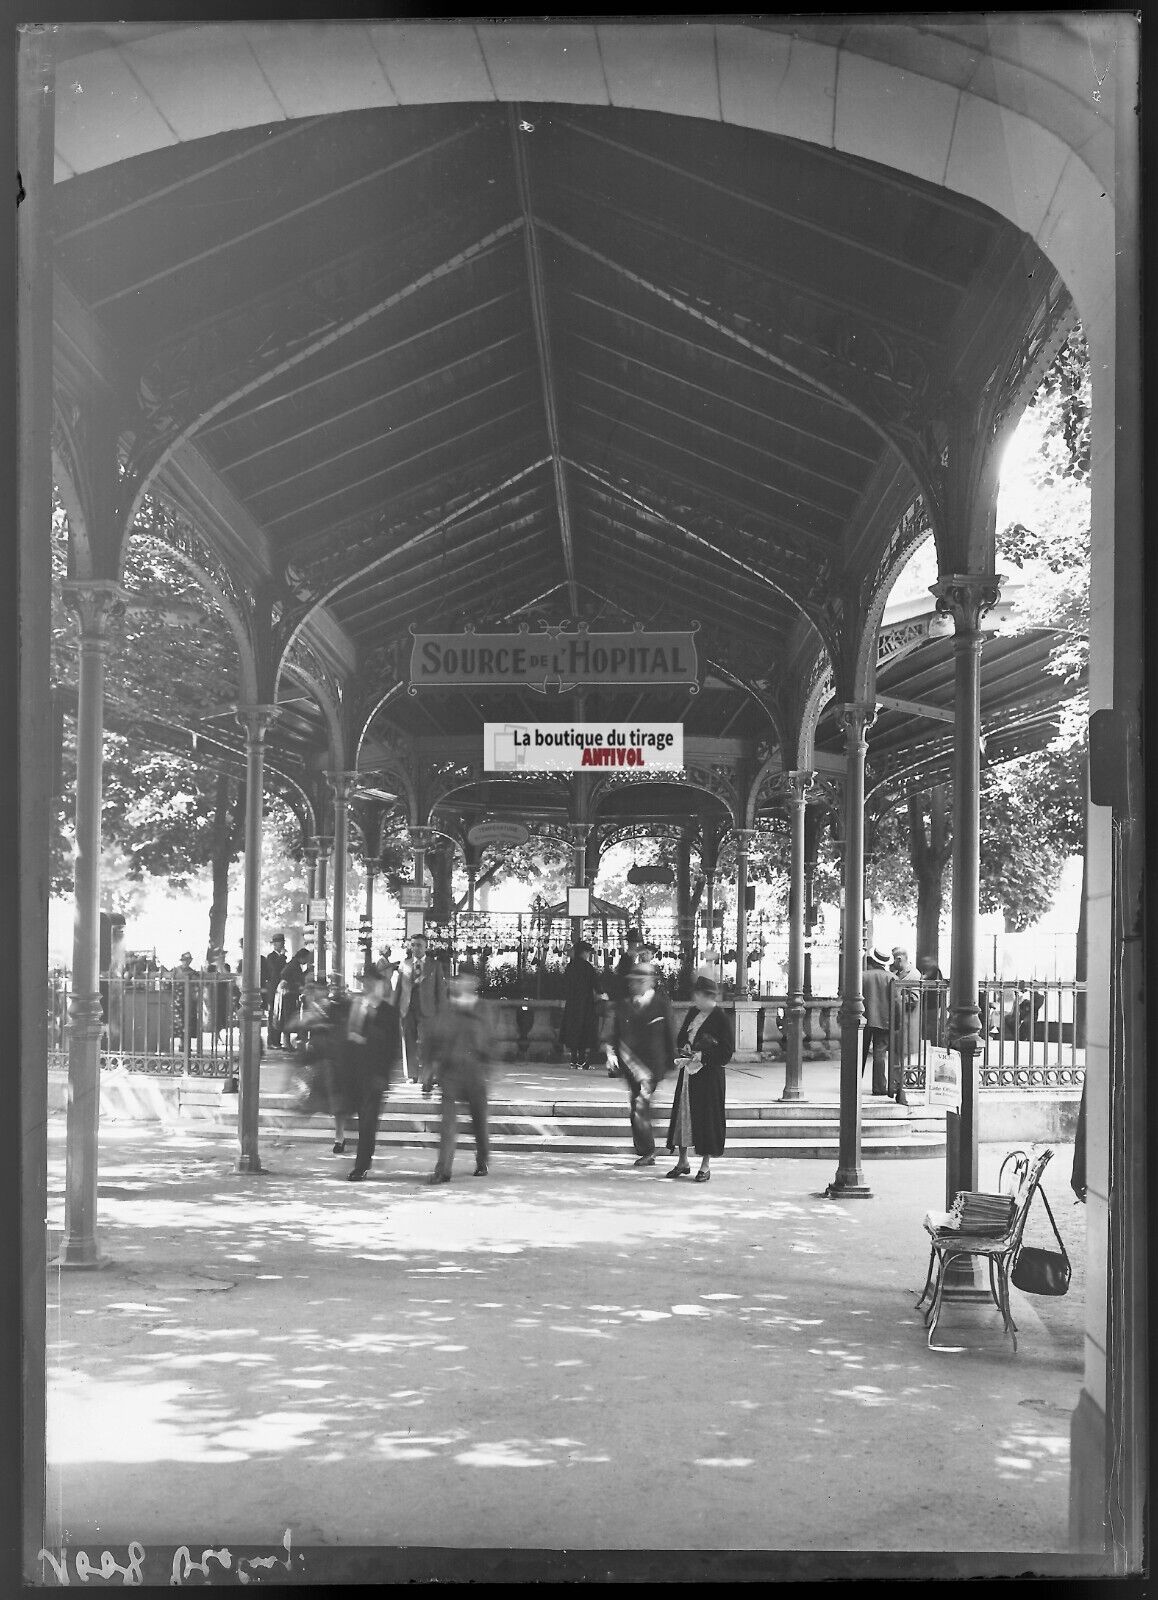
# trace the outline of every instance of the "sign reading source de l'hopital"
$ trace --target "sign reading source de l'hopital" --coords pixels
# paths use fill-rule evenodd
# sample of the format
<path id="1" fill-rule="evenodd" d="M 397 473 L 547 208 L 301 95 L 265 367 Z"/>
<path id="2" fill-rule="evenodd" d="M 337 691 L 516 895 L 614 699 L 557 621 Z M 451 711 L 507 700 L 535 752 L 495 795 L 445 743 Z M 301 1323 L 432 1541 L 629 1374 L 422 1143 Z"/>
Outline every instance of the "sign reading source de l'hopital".
<path id="1" fill-rule="evenodd" d="M 649 632 L 639 628 L 626 632 L 589 632 L 583 628 L 570 632 L 557 628 L 534 633 L 525 627 L 514 633 L 413 634 L 409 692 L 425 688 L 499 688 L 524 687 L 545 693 L 549 687 L 560 691 L 582 685 L 617 684 L 639 686 L 697 685 L 697 657 L 694 632 Z"/>
<path id="2" fill-rule="evenodd" d="M 630 773 L 679 772 L 683 766 L 683 727 L 681 723 L 509 723 L 484 723 L 484 771 L 500 773 L 579 771 L 594 769 L 622 770 Z"/>

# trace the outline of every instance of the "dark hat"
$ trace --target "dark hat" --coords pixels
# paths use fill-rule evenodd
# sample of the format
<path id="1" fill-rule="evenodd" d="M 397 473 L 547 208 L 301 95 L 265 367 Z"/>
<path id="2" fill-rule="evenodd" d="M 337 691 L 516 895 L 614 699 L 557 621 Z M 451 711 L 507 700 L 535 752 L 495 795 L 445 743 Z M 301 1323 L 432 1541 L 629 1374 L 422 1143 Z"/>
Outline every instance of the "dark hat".
<path id="1" fill-rule="evenodd" d="M 575 949 L 577 953 L 586 953 L 590 954 L 594 953 L 594 948 L 588 941 L 581 941 L 576 944 Z"/>
<path id="2" fill-rule="evenodd" d="M 285 938 L 284 934 L 280 933 L 273 935 L 271 942 L 276 945 L 285 945 Z"/>
<path id="3" fill-rule="evenodd" d="M 888 966 L 891 959 L 891 955 L 880 951 L 874 948 L 868 955 L 868 961 L 883 968 Z"/>
<path id="4" fill-rule="evenodd" d="M 626 939 L 627 943 L 637 943 L 641 942 L 641 937 L 640 930 L 636 928 L 628 928 L 626 931 Z"/>
<path id="5" fill-rule="evenodd" d="M 714 978 L 706 974 L 702 974 L 696 977 L 693 986 L 693 992 L 700 992 L 717 996 L 719 992 L 719 985 Z"/>

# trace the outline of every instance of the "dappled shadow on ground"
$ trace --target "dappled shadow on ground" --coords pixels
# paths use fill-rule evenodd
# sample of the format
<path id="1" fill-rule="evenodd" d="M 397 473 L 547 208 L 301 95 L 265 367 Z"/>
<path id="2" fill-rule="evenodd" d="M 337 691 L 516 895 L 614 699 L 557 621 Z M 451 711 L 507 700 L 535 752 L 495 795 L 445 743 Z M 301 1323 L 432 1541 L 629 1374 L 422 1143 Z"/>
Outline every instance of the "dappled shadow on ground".
<path id="1" fill-rule="evenodd" d="M 381 1495 L 393 1507 L 388 1542 L 552 1544 L 573 1532 L 568 1516 L 588 1500 L 608 1543 L 809 1548 L 937 1548 L 919 1497 L 948 1478 L 948 1460 L 979 1445 L 992 1490 L 1009 1496 L 1007 1548 L 1037 1548 L 1032 1531 L 1065 1505 L 1069 1420 L 1057 1364 L 1072 1357 L 1043 1340 L 1015 1358 L 990 1326 L 963 1360 L 928 1351 L 912 1306 L 924 1272 L 920 1243 L 899 1252 L 879 1213 L 821 1198 L 791 1175 L 720 1165 L 711 1187 L 665 1182 L 612 1158 L 552 1158 L 548 1182 L 539 1163 L 508 1158 L 487 1179 L 473 1179 L 469 1155 L 452 1185 L 427 1190 L 419 1152 L 387 1152 L 366 1185 L 345 1184 L 349 1162 L 301 1147 L 267 1148 L 268 1174 L 237 1174 L 226 1144 L 160 1139 L 109 1146 L 102 1165 L 102 1240 L 114 1264 L 101 1273 L 50 1274 L 48 1451 L 65 1531 L 77 1528 L 109 1492 L 135 1506 L 152 1472 L 177 1495 L 222 1493 L 222 1516 L 255 1501 L 265 1472 L 289 1473 L 297 1521 L 380 1542 Z M 895 1524 L 861 1502 L 884 1433 L 894 1442 L 885 1498 L 896 1505 Z M 431 1503 L 465 1472 L 455 1538 L 439 1537 Z M 646 1479 L 656 1492 L 657 1520 L 639 1527 L 624 1489 Z M 307 1485 L 324 1482 L 334 1504 L 324 1511 Z M 783 1537 L 769 1540 L 769 1521 L 785 1517 Z M 824 1505 L 840 1490 L 840 1522 Z M 956 1527 L 941 1547 L 962 1547 Z"/>

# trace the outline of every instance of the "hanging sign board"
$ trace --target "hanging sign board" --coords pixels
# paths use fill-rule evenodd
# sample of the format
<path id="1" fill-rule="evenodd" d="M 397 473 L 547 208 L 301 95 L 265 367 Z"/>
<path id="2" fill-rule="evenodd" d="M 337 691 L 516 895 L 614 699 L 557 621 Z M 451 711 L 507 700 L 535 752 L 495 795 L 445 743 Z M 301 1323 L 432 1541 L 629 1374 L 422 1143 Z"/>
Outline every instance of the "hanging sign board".
<path id="1" fill-rule="evenodd" d="M 312 923 L 319 923 L 327 921 L 327 901 L 323 898 L 309 900 L 308 906 L 308 921 Z"/>
<path id="2" fill-rule="evenodd" d="M 484 722 L 484 769 L 489 772 L 518 772 L 618 770 L 630 773 L 679 772 L 683 767 L 683 723 L 577 723 L 541 722 L 520 724 Z"/>
<path id="3" fill-rule="evenodd" d="M 400 908 L 406 910 L 430 908 L 432 896 L 432 887 L 428 885 L 418 885 L 412 884 L 402 886 L 399 891 L 398 898 Z"/>
<path id="4" fill-rule="evenodd" d="M 516 846 L 527 843 L 531 834 L 525 824 L 516 821 L 482 820 L 470 828 L 467 834 L 467 840 L 473 846 L 499 845 Z"/>
<path id="5" fill-rule="evenodd" d="M 408 909 L 405 913 L 405 935 L 408 940 L 418 935 L 423 935 L 425 928 L 425 911 Z"/>
<path id="6" fill-rule="evenodd" d="M 589 887 L 569 886 L 567 890 L 567 904 L 569 917 L 587 918 L 591 917 L 591 891 Z"/>
<path id="7" fill-rule="evenodd" d="M 561 691 L 580 685 L 610 684 L 648 686 L 684 685 L 695 692 L 698 666 L 694 632 L 648 632 L 639 627 L 629 632 L 589 632 L 582 627 L 572 633 L 560 628 L 534 633 L 525 627 L 514 633 L 413 634 L 409 693 L 425 688 L 502 688 L 523 687 L 545 693 L 549 687 Z"/>
<path id="8" fill-rule="evenodd" d="M 670 887 L 673 881 L 674 874 L 670 867 L 661 865 L 632 865 L 627 874 L 627 881 L 634 886 L 655 885 Z"/>

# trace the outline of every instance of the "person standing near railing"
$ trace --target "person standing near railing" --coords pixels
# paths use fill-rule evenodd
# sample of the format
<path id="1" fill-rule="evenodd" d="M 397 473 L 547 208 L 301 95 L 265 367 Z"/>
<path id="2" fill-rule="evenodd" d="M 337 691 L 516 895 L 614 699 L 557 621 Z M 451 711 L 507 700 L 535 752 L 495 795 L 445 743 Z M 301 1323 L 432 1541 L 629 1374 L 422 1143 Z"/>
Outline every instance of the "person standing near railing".
<path id="1" fill-rule="evenodd" d="M 267 1044 L 270 1049 L 282 1048 L 282 1027 L 274 1020 L 274 1001 L 278 985 L 288 961 L 284 934 L 275 934 L 271 941 L 272 949 L 260 958 L 260 978 L 261 990 L 267 1017 Z"/>
<path id="2" fill-rule="evenodd" d="M 200 1051 L 201 1017 L 201 986 L 195 981 L 198 975 L 192 967 L 192 952 L 186 951 L 181 954 L 178 965 L 174 968 L 172 974 L 175 1030 L 183 1046 L 186 1039 Z"/>
<path id="3" fill-rule="evenodd" d="M 862 991 L 865 1010 L 865 1023 L 862 1047 L 862 1078 L 871 1051 L 872 1061 L 871 1093 L 876 1097 L 889 1094 L 888 1077 L 888 1060 L 891 998 L 888 959 L 884 953 L 874 948 L 867 956 L 862 974 Z"/>
<path id="4" fill-rule="evenodd" d="M 903 947 L 893 947 L 890 968 L 892 975 L 893 1032 L 892 1038 L 895 1043 L 895 1056 L 890 1056 L 888 1088 L 889 1095 L 902 1105 L 908 1105 L 904 1087 L 904 1073 L 907 1066 L 915 1066 L 919 1059 L 919 1030 L 920 976 Z"/>

